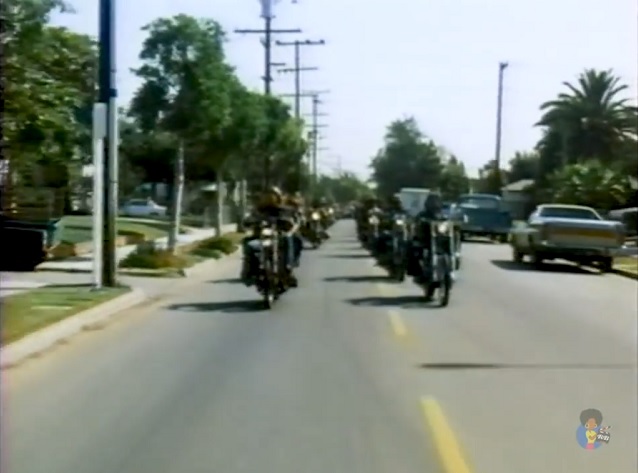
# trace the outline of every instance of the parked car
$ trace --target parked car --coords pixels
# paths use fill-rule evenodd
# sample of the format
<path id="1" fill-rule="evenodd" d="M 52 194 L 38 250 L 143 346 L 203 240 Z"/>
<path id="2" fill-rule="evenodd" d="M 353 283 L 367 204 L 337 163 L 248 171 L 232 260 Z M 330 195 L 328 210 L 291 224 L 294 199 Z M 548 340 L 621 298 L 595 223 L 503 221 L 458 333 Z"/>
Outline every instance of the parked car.
<path id="1" fill-rule="evenodd" d="M 503 209 L 501 198 L 497 195 L 485 194 L 467 194 L 461 196 L 456 207 L 460 212 L 461 236 L 463 240 L 473 236 L 478 236 L 487 237 L 505 243 L 507 239 L 512 226 L 512 219 L 510 213 Z"/>
<path id="2" fill-rule="evenodd" d="M 524 257 L 528 256 L 534 265 L 539 266 L 546 260 L 563 259 L 579 264 L 597 267 L 606 273 L 612 270 L 614 256 L 620 252 L 624 245 L 625 235 L 623 224 L 616 221 L 605 220 L 593 209 L 589 207 L 572 205 L 545 204 L 537 207 L 530 216 L 526 224 L 512 230 L 511 241 L 514 262 L 523 262 Z"/>
<path id="3" fill-rule="evenodd" d="M 150 199 L 132 199 L 126 202 L 121 208 L 120 213 L 126 216 L 140 217 L 161 216 L 166 216 L 167 212 L 167 207 L 159 205 L 149 198 Z"/>

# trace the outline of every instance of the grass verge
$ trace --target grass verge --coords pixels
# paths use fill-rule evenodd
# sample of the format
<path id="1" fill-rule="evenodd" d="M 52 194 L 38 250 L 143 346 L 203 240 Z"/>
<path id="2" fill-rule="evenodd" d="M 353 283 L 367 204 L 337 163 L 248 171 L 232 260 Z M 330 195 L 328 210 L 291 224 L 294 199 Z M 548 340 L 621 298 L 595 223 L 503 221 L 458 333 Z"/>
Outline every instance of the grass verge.
<path id="1" fill-rule="evenodd" d="M 124 236 L 134 234 L 143 235 L 147 240 L 151 240 L 166 237 L 170 228 L 170 222 L 150 219 L 139 219 L 122 217 L 117 219 L 117 229 L 119 235 Z M 82 243 L 92 241 L 92 216 L 66 216 L 62 219 L 61 228 L 60 240 L 69 243 Z M 187 231 L 187 228 L 182 228 L 181 233 Z"/>
<path id="2" fill-rule="evenodd" d="M 16 341 L 33 332 L 59 321 L 112 299 L 130 291 L 129 287 L 107 288 L 100 290 L 92 290 L 90 286 L 78 285 L 62 285 L 37 288 L 26 292 L 8 296 L 2 300 L 3 308 L 1 339 L 3 345 Z"/>
<path id="3" fill-rule="evenodd" d="M 638 258 L 628 257 L 619 257 L 614 259 L 614 269 L 631 275 L 635 278 L 638 278 Z"/>

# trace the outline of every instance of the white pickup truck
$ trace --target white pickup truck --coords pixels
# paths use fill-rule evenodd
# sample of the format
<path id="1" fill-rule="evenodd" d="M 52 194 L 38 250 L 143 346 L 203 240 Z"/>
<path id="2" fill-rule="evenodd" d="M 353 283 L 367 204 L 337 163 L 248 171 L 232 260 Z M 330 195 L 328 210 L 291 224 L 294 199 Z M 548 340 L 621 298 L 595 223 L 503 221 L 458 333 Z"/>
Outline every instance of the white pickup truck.
<path id="1" fill-rule="evenodd" d="M 530 216 L 526 224 L 511 231 L 511 240 L 514 262 L 522 262 L 525 256 L 529 257 L 534 265 L 539 266 L 546 260 L 562 259 L 574 262 L 578 264 L 595 266 L 604 272 L 612 271 L 613 259 L 623 248 L 625 237 L 624 226 L 619 222 L 604 220 L 593 208 L 582 206 L 555 204 L 545 204 L 537 207 Z"/>

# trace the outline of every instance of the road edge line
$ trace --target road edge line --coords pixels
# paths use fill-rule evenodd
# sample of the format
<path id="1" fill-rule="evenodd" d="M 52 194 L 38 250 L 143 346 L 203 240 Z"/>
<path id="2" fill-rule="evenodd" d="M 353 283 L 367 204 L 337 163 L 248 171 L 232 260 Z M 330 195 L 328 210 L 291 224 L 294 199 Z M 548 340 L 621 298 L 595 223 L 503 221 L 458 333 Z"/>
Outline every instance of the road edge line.
<path id="1" fill-rule="evenodd" d="M 459 443 L 439 403 L 434 398 L 428 397 L 421 398 L 421 408 L 426 425 L 433 438 L 436 450 L 445 473 L 473 473 L 465 458 Z"/>

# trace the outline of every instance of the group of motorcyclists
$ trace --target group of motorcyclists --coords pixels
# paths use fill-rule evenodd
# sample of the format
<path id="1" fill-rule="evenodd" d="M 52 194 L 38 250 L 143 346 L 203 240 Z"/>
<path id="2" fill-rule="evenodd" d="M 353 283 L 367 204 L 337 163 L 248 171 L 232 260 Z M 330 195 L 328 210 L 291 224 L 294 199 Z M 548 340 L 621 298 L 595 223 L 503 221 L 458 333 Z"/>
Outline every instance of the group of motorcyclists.
<path id="1" fill-rule="evenodd" d="M 412 277 L 415 283 L 423 288 L 426 300 L 432 300 L 436 294 L 439 305 L 447 305 L 456 270 L 460 267 L 460 240 L 455 224 L 442 216 L 443 202 L 438 193 L 430 193 L 425 200 L 422 210 L 417 215 L 409 215 L 403 207 L 400 199 L 395 196 L 383 202 L 375 198 L 365 199 L 356 206 L 354 213 L 357 235 L 362 244 L 388 273 L 392 279 L 403 281 L 406 275 Z M 335 221 L 335 209 L 324 199 L 316 199 L 307 204 L 299 193 L 287 195 L 276 187 L 271 187 L 258 197 L 251 214 L 245 221 L 249 234 L 243 241 L 243 261 L 241 278 L 246 286 L 255 286 L 262 295 L 268 307 L 287 289 L 297 287 L 298 283 L 294 269 L 299 266 L 305 239 L 316 248 L 329 237 L 327 230 Z"/>
<path id="2" fill-rule="evenodd" d="M 288 289 L 297 287 L 298 282 L 293 270 L 299 265 L 303 249 L 303 239 L 307 240 L 316 248 L 329 237 L 327 230 L 334 221 L 334 208 L 323 198 L 315 199 L 307 205 L 300 193 L 286 195 L 274 185 L 258 196 L 251 213 L 244 222 L 249 234 L 243 241 L 243 260 L 241 278 L 246 286 L 257 286 L 258 291 L 264 295 L 264 299 L 268 306 Z"/>
<path id="3" fill-rule="evenodd" d="M 384 202 L 374 198 L 367 199 L 360 204 L 355 213 L 358 237 L 362 244 L 394 280 L 403 281 L 406 275 L 411 276 L 416 284 L 423 288 L 426 300 L 432 300 L 436 294 L 441 305 L 447 304 L 455 273 L 460 266 L 460 243 L 459 230 L 454 222 L 448 220 L 443 214 L 443 202 L 440 195 L 433 192 L 428 195 L 420 212 L 415 215 L 410 215 L 405 211 L 399 198 L 394 196 Z"/>

